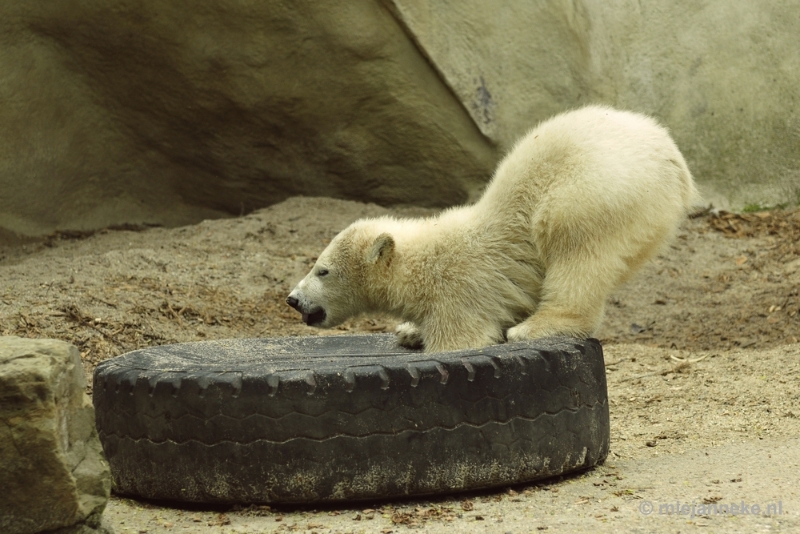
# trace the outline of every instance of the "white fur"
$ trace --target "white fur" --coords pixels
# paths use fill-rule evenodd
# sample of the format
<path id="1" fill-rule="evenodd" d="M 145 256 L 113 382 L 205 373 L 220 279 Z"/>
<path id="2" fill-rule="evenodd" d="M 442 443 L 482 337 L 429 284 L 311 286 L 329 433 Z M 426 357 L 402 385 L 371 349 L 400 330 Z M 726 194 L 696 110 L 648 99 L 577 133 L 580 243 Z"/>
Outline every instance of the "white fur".
<path id="1" fill-rule="evenodd" d="M 698 194 L 684 159 L 666 130 L 649 117 L 599 106 L 590 106 L 554 117 L 538 126 L 521 139 L 500 165 L 481 199 L 476 204 L 450 209 L 434 217 L 419 219 L 376 218 L 357 221 L 338 235 L 322 253 L 312 271 L 291 293 L 300 311 L 325 310 L 326 318 L 316 325 L 329 328 L 361 312 L 386 311 L 406 321 L 397 328 L 399 343 L 410 346 L 422 344 L 429 351 L 475 348 L 504 341 L 517 341 L 553 335 L 591 336 L 601 323 L 605 301 L 612 290 L 631 276 L 670 239 Z M 326 276 L 318 276 L 320 269 L 330 270 Z"/>

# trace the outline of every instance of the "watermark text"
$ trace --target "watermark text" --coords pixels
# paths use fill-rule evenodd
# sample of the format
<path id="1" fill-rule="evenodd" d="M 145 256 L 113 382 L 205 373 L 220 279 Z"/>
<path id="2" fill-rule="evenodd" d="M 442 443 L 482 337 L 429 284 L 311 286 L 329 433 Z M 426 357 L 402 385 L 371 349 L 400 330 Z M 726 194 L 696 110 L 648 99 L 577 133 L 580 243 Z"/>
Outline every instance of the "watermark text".
<path id="1" fill-rule="evenodd" d="M 783 508 L 782 501 L 758 504 L 741 501 L 737 502 L 705 502 L 701 503 L 693 502 L 655 502 L 647 500 L 641 500 L 638 506 L 639 512 L 643 515 L 660 515 L 683 516 L 691 518 L 702 516 L 724 515 L 733 516 L 745 515 L 762 516 L 779 516 L 783 514 Z"/>

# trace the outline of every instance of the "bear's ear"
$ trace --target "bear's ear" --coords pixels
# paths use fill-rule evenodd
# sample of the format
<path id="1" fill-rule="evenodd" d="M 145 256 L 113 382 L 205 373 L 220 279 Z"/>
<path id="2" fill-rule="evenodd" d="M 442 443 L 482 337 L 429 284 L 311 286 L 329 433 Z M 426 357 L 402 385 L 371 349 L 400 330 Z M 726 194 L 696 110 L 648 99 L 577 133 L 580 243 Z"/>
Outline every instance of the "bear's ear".
<path id="1" fill-rule="evenodd" d="M 367 259 L 370 264 L 375 264 L 379 262 L 388 263 L 391 259 L 394 252 L 395 244 L 394 240 L 390 234 L 386 233 L 382 233 L 376 238 L 371 247 Z"/>

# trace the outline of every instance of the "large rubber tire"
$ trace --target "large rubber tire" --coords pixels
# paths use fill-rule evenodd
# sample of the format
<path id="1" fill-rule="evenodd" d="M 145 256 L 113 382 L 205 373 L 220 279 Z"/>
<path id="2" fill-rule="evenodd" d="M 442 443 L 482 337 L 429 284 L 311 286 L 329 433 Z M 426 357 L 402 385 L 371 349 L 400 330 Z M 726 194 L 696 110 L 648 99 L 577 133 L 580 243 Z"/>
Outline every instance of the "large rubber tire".
<path id="1" fill-rule="evenodd" d="M 154 347 L 133 352 L 101 363 L 94 374 L 94 401 L 98 430 L 118 494 L 189 502 L 312 502 L 368 499 L 453 492 L 526 482 L 587 468 L 605 460 L 609 446 L 609 417 L 602 349 L 597 340 L 553 339 L 494 346 L 479 350 L 427 354 L 399 349 L 392 335 L 346 335 L 342 336 L 214 341 Z"/>

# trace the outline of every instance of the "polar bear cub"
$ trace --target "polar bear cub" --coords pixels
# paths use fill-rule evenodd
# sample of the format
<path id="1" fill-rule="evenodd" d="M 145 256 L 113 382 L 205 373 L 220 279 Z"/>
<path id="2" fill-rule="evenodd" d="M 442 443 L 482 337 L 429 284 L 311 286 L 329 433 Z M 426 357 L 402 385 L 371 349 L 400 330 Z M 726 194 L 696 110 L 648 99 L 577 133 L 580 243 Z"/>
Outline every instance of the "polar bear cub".
<path id="1" fill-rule="evenodd" d="M 405 321 L 397 328 L 398 343 L 432 352 L 478 347 L 555 335 L 590 337 L 600 325 L 607 296 L 658 252 L 673 235 L 697 196 L 693 179 L 682 156 L 666 130 L 649 117 L 601 106 L 590 106 L 556 116 L 538 125 L 520 140 L 500 164 L 478 203 L 446 210 L 436 216 L 418 219 L 376 218 L 357 221 L 337 235 L 319 257 L 310 273 L 292 290 L 286 302 L 300 312 L 306 324 L 328 328 L 360 313 L 387 312 Z"/>

